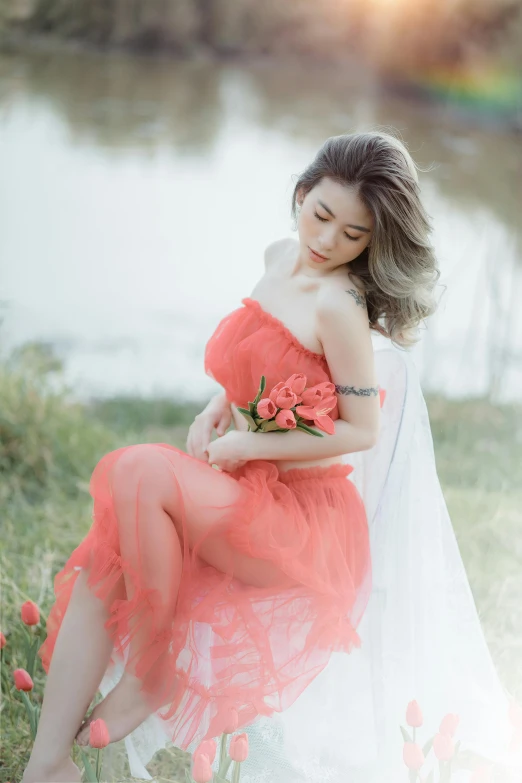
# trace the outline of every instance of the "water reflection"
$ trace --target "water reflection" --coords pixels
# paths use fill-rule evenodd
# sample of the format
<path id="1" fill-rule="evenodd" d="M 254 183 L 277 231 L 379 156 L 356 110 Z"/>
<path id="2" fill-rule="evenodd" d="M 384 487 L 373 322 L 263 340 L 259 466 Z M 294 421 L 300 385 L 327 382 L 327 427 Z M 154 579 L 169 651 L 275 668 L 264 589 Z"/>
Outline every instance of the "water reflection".
<path id="1" fill-rule="evenodd" d="M 326 136 L 377 124 L 399 128 L 421 166 L 431 168 L 422 178 L 428 206 L 436 224 L 435 240 L 447 289 L 438 316 L 432 320 L 417 354 L 425 387 L 451 394 L 484 393 L 500 399 L 518 397 L 522 388 L 522 322 L 517 303 L 522 292 L 519 211 L 521 200 L 519 139 L 506 131 L 466 126 L 442 107 L 415 104 L 388 93 L 369 71 L 288 64 L 222 65 L 109 55 L 43 53 L 3 60 L 0 65 L 0 121 L 2 298 L 11 301 L 3 335 L 10 343 L 36 337 L 54 340 L 66 358 L 69 376 L 83 393 L 138 390 L 143 393 L 168 392 L 204 396 L 216 387 L 202 372 L 203 345 L 219 318 L 247 295 L 262 271 L 262 249 L 270 240 L 290 233 L 289 204 L 293 175 L 303 168 Z"/>

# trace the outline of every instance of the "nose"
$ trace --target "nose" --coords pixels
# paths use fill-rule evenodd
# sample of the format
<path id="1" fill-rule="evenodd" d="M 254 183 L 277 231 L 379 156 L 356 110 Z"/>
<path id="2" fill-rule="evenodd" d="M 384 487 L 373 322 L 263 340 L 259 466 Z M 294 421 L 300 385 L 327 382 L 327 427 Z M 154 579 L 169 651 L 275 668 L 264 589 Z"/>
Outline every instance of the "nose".
<path id="1" fill-rule="evenodd" d="M 327 252 L 331 250 L 335 245 L 335 235 L 336 231 L 335 226 L 329 225 L 324 227 L 320 235 L 319 240 L 319 251 L 321 252 L 325 251 Z"/>

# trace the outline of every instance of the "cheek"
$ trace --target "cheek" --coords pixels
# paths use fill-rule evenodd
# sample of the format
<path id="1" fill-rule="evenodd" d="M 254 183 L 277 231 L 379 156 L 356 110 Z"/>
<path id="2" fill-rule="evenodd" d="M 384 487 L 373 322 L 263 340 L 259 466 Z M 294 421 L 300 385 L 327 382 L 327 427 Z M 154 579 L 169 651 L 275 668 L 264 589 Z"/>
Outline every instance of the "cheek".
<path id="1" fill-rule="evenodd" d="M 316 221 L 315 216 L 307 211 L 302 210 L 300 214 L 299 225 L 300 229 L 303 233 L 308 235 L 312 234 L 315 230 L 316 226 Z"/>

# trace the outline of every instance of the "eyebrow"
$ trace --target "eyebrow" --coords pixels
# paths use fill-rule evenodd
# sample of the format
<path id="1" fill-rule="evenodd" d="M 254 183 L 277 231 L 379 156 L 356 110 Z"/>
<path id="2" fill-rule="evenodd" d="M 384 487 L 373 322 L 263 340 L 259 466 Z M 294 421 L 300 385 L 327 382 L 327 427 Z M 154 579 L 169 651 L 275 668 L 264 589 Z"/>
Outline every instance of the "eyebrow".
<path id="1" fill-rule="evenodd" d="M 370 233 L 370 229 L 361 226 L 350 224 L 344 224 L 346 225 L 357 230 L 359 230 L 363 232 Z M 335 216 L 331 210 L 325 203 L 318 199 L 318 203 L 334 218 L 335 218 Z"/>

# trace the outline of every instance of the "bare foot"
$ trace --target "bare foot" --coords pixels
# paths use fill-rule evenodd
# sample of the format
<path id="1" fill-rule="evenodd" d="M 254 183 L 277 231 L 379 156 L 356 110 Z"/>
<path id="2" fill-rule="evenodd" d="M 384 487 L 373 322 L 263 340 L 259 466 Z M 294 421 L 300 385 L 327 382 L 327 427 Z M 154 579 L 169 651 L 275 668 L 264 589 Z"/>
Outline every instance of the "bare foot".
<path id="1" fill-rule="evenodd" d="M 77 745 L 84 746 L 89 745 L 90 722 L 102 718 L 106 723 L 111 742 L 115 742 L 124 738 L 145 720 L 151 712 L 151 708 L 140 691 L 141 681 L 133 675 L 125 672 L 116 686 L 95 708 L 80 728 L 76 736 Z"/>
<path id="2" fill-rule="evenodd" d="M 24 773 L 21 783 L 80 783 L 83 778 L 79 769 L 72 759 L 68 758 L 64 763 L 58 766 L 51 767 L 44 765 L 40 765 L 35 761 L 30 761 Z"/>

